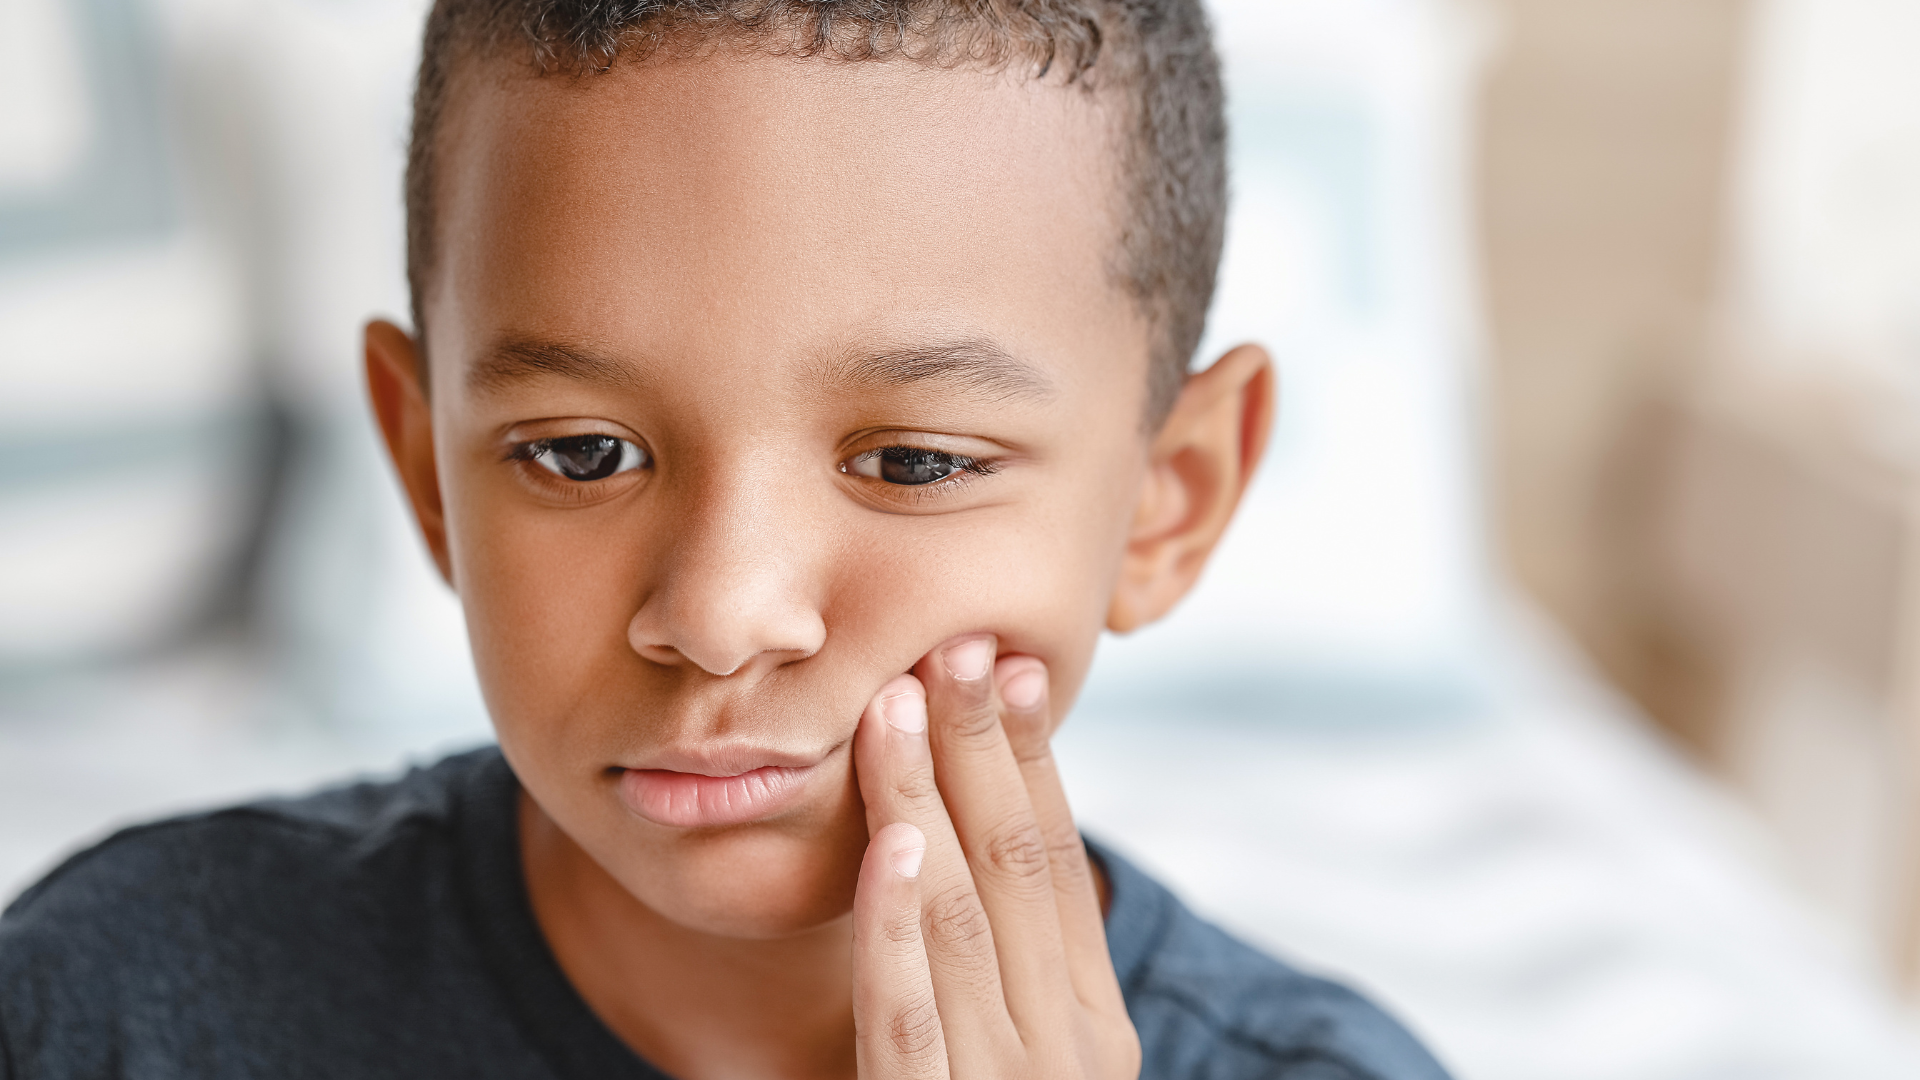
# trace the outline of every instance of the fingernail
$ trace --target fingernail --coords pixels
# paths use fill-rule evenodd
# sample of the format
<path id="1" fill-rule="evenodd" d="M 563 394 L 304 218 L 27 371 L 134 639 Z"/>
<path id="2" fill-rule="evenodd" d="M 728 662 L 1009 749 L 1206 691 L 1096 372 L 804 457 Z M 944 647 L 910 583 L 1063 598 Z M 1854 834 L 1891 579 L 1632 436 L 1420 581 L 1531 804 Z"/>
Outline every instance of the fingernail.
<path id="1" fill-rule="evenodd" d="M 891 860 L 893 868 L 902 878 L 915 879 L 920 871 L 925 851 L 924 840 L 921 843 L 895 851 Z"/>
<path id="2" fill-rule="evenodd" d="M 1016 710 L 1025 711 L 1035 708 L 1043 698 L 1046 688 L 1046 678 L 1043 672 L 1035 670 L 1027 670 L 1018 673 L 1008 679 L 1001 689 L 1001 697 L 1004 703 Z"/>
<path id="3" fill-rule="evenodd" d="M 984 677 L 989 669 L 993 658 L 993 645 L 989 639 L 976 639 L 954 646 L 946 651 L 943 658 L 947 670 L 956 680 L 972 682 Z"/>
<path id="4" fill-rule="evenodd" d="M 920 734 L 926 730 L 928 715 L 924 698 L 916 693 L 903 693 L 884 699 L 881 704 L 882 712 L 889 725 L 907 734 Z"/>

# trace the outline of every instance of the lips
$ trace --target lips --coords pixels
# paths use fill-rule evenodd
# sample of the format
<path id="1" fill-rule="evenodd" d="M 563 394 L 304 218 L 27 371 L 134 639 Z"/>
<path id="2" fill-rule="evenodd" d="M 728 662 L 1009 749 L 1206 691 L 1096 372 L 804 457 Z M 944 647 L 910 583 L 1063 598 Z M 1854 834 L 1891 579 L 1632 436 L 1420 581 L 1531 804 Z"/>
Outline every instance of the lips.
<path id="1" fill-rule="evenodd" d="M 806 779 L 815 766 L 800 767 L 769 765 L 731 775 L 717 776 L 666 769 L 625 769 L 618 783 L 620 799 L 632 812 L 656 824 L 679 828 L 697 828 L 736 825 L 771 817 L 790 807 L 800 796 Z"/>

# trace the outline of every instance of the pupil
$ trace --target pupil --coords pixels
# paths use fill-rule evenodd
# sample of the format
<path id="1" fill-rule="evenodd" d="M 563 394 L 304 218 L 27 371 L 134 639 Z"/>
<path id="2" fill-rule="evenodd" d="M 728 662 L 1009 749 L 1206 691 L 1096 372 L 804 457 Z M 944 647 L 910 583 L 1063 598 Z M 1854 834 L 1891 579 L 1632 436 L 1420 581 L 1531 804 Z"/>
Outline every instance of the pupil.
<path id="1" fill-rule="evenodd" d="M 890 483 L 905 485 L 924 485 L 938 481 L 952 474 L 955 469 L 950 455 L 931 451 L 906 448 L 882 450 L 880 471 L 882 479 Z"/>
<path id="2" fill-rule="evenodd" d="M 597 480 L 611 475 L 617 470 L 622 458 L 620 440 L 609 436 L 592 435 L 553 440 L 549 445 L 549 451 L 565 476 L 570 479 L 580 481 Z"/>

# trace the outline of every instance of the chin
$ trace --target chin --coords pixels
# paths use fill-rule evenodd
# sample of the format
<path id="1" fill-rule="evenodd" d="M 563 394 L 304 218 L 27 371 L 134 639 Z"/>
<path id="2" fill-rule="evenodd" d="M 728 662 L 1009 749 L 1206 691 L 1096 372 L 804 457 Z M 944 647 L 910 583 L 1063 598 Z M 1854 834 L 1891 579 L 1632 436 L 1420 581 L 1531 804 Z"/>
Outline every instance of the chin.
<path id="1" fill-rule="evenodd" d="M 668 849 L 616 874 L 624 887 L 649 908 L 679 926 L 715 936 L 751 940 L 774 940 L 802 935 L 844 918 L 852 909 L 859 868 L 867 840 L 864 820 L 858 819 L 823 833 L 815 829 L 787 830 L 767 825 L 679 837 Z"/>

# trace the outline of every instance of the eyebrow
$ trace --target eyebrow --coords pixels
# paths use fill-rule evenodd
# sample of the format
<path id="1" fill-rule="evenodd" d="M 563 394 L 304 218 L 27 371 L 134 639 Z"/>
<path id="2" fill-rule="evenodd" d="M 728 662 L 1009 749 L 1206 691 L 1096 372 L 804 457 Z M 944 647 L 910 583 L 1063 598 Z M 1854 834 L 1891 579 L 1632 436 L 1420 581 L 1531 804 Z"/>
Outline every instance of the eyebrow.
<path id="1" fill-rule="evenodd" d="M 524 339 L 508 339 L 496 345 L 471 367 L 466 377 L 469 389 L 482 392 L 498 392 L 515 384 L 542 377 L 556 377 L 623 390 L 633 389 L 641 381 L 630 366 L 586 348 L 559 342 Z"/>
<path id="2" fill-rule="evenodd" d="M 873 389 L 910 387 L 928 383 L 945 384 L 998 400 L 1052 397 L 1055 387 L 1041 370 L 988 339 L 966 338 L 949 341 L 889 347 L 843 355 L 829 370 L 829 383 L 851 389 Z"/>
<path id="3" fill-rule="evenodd" d="M 1038 368 L 986 338 L 965 338 L 948 341 L 848 351 L 828 366 L 827 383 L 842 391 L 873 390 L 942 383 L 998 400 L 1052 397 L 1053 384 Z M 486 352 L 467 373 L 468 387 L 477 392 L 498 392 L 519 383 L 544 377 L 555 377 L 622 390 L 633 390 L 642 380 L 630 366 L 593 350 L 561 342 L 517 338 L 504 340 Z"/>

